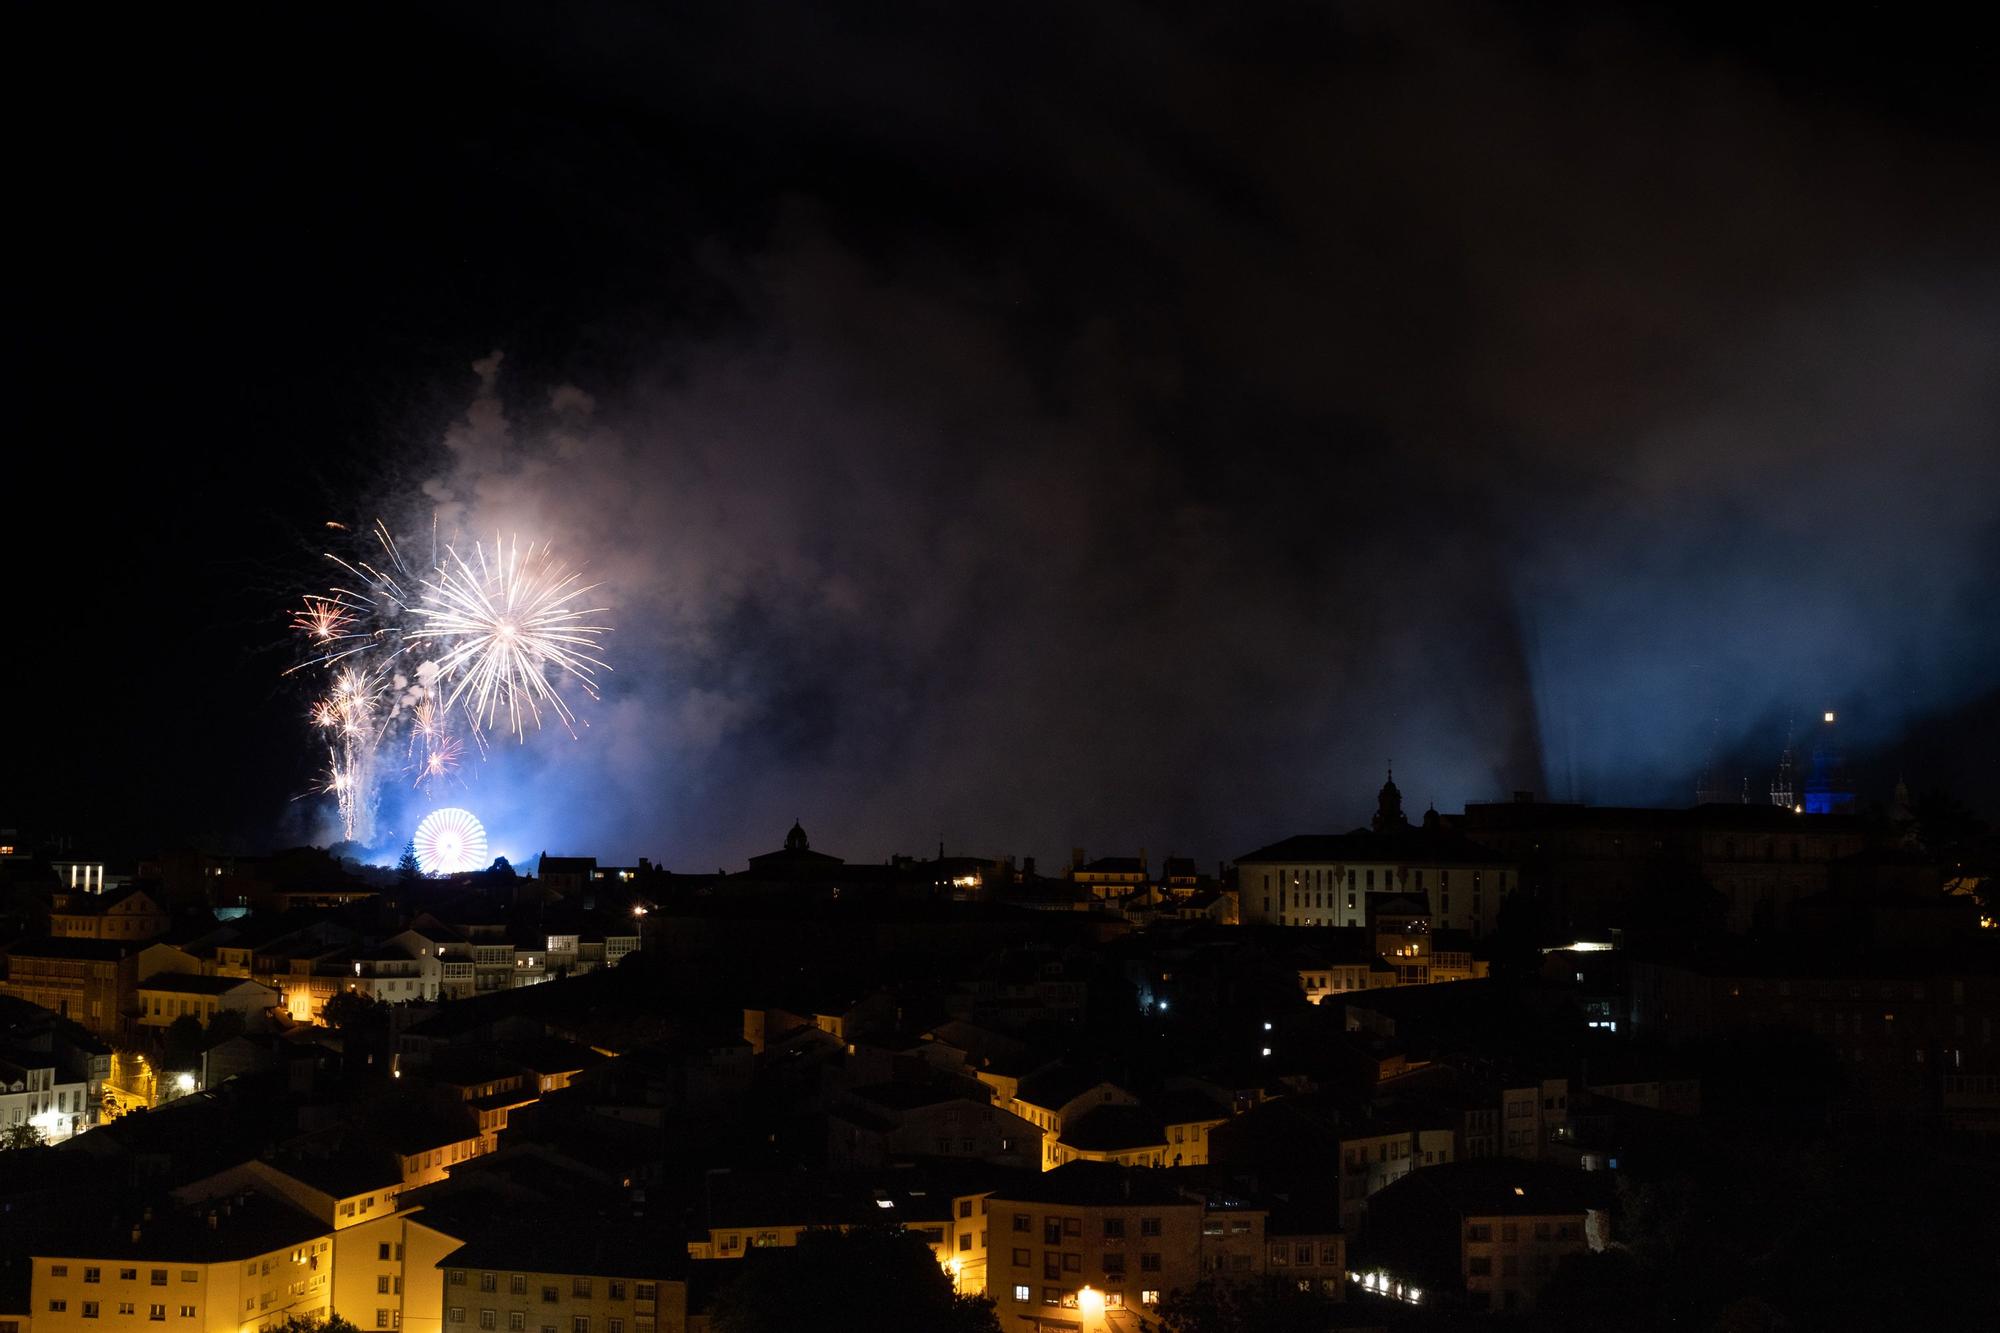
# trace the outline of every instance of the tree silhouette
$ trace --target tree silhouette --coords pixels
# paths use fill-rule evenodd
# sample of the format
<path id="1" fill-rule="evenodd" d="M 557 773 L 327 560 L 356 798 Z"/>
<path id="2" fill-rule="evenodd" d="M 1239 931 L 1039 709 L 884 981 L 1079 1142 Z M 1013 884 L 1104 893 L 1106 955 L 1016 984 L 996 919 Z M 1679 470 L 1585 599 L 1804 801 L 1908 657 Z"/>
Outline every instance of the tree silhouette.
<path id="1" fill-rule="evenodd" d="M 955 1294 L 951 1280 L 922 1239 L 900 1228 L 883 1226 L 803 1233 L 794 1247 L 754 1250 L 738 1266 L 743 1271 L 714 1298 L 710 1324 L 716 1333 L 776 1333 L 809 1326 L 819 1333 L 859 1333 L 884 1329 L 920 1329 L 932 1333 L 1000 1333 L 1000 1324 L 989 1299 Z"/>
<path id="2" fill-rule="evenodd" d="M 0 1150 L 7 1150 L 40 1146 L 46 1142 L 41 1130 L 30 1122 L 6 1126 L 5 1130 L 0 1132 Z"/>
<path id="3" fill-rule="evenodd" d="M 203 1026 L 197 1019 L 187 1014 L 175 1018 L 162 1034 L 160 1061 L 161 1069 L 168 1071 L 189 1071 L 198 1067 L 205 1047 Z"/>
<path id="4" fill-rule="evenodd" d="M 1177 1289 L 1170 1293 L 1158 1312 L 1162 1327 L 1170 1333 L 1321 1333 L 1328 1328 L 1332 1317 L 1340 1308 L 1332 1298 L 1315 1291 L 1301 1290 L 1297 1281 L 1267 1276 L 1259 1281 L 1230 1283 L 1207 1279 L 1190 1289 Z"/>

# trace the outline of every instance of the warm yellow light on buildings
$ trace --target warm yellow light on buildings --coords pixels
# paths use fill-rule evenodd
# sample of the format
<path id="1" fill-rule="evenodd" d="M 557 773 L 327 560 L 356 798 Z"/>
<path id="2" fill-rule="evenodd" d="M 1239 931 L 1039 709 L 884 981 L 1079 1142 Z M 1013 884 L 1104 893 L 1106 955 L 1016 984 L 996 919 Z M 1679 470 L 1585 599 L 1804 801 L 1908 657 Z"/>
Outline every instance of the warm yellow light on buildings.
<path id="1" fill-rule="evenodd" d="M 1080 1312 L 1086 1315 L 1095 1317 L 1103 1314 L 1105 1307 L 1104 1294 L 1087 1285 L 1078 1292 L 1078 1307 Z"/>

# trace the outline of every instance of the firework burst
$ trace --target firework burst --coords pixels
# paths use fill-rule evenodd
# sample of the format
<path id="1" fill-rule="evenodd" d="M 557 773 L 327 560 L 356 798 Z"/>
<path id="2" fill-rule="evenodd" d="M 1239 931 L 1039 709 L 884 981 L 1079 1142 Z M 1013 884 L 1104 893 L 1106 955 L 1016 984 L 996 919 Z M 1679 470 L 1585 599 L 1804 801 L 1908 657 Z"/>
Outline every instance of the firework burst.
<path id="1" fill-rule="evenodd" d="M 291 627 L 303 633 L 316 644 L 326 644 L 349 638 L 347 631 L 354 621 L 353 612 L 336 597 L 310 595 L 305 597 L 302 609 L 294 613 Z"/>
<path id="2" fill-rule="evenodd" d="M 574 736 L 578 719 L 561 691 L 571 687 L 597 699 L 597 672 L 611 669 L 601 658 L 602 608 L 583 604 L 594 588 L 553 558 L 548 543 L 473 545 L 469 560 L 450 547 L 429 575 L 414 574 L 385 525 L 378 521 L 370 531 L 377 549 L 369 559 L 327 555 L 341 572 L 338 585 L 304 598 L 289 622 L 307 650 L 287 673 L 309 670 L 326 672 L 324 690 L 307 714 L 328 748 L 328 770 L 319 790 L 335 797 L 346 839 L 373 840 L 378 775 L 402 766 L 418 789 L 435 790 L 460 774 L 469 741 L 484 758 L 488 733 L 507 729 L 519 740 L 551 714 Z M 392 741 L 403 748 L 403 763 L 386 768 L 377 758 Z"/>
<path id="3" fill-rule="evenodd" d="M 593 623 L 606 608 L 583 605 L 593 588 L 552 558 L 547 544 L 503 544 L 497 538 L 491 554 L 476 544 L 470 562 L 450 548 L 436 575 L 424 581 L 424 597 L 409 609 L 421 624 L 406 636 L 413 646 L 436 645 L 438 675 L 449 684 L 444 703 L 446 713 L 462 701 L 475 735 L 491 731 L 501 722 L 521 740 L 530 721 L 539 730 L 546 709 L 574 736 L 577 719 L 550 676 L 570 678 L 588 697 L 597 698 L 596 673 L 611 669 L 598 655 L 608 625 Z"/>

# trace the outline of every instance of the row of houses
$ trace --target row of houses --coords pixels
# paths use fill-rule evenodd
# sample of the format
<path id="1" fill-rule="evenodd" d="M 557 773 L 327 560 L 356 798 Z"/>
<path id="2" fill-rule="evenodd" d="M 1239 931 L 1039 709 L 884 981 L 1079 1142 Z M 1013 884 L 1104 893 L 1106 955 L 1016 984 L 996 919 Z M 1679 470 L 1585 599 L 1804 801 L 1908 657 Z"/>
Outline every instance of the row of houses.
<path id="1" fill-rule="evenodd" d="M 638 918 L 572 913 L 529 924 L 473 912 L 452 923 L 422 913 L 408 928 L 380 935 L 327 910 L 300 909 L 280 916 L 223 921 L 210 917 L 175 923 L 142 885 L 130 887 L 52 912 L 50 934 L 15 941 L 0 951 L 6 971 L 0 991 L 75 1022 L 102 1039 L 123 1040 L 187 1015 L 205 1023 L 222 1011 L 235 1011 L 253 1022 L 275 1007 L 297 1022 L 318 1022 L 330 997 L 347 991 L 389 1004 L 456 1000 L 614 965 L 641 945 Z"/>

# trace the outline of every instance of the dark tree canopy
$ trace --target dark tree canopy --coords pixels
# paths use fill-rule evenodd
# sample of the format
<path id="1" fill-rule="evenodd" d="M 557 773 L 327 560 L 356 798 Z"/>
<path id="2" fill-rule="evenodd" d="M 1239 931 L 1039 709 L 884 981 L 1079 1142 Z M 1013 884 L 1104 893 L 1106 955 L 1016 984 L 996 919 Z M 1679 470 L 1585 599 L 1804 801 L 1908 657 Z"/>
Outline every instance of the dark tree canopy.
<path id="1" fill-rule="evenodd" d="M 343 991 L 331 996 L 325 1003 L 322 1014 L 327 1025 L 343 1033 L 363 1031 L 373 1028 L 383 1017 L 377 1002 L 355 991 Z"/>
<path id="2" fill-rule="evenodd" d="M 336 1313 L 332 1313 L 322 1320 L 306 1316 L 291 1316 L 273 1329 L 271 1333 L 361 1333 L 358 1326 Z"/>
<path id="3" fill-rule="evenodd" d="M 200 1064 L 201 1054 L 205 1047 L 203 1027 L 197 1019 L 183 1014 L 172 1021 L 162 1034 L 160 1063 L 164 1070 L 192 1070 Z"/>
<path id="4" fill-rule="evenodd" d="M 920 1237 L 895 1227 L 864 1227 L 843 1232 L 821 1231 L 804 1233 L 795 1247 L 752 1251 L 741 1266 L 744 1272 L 719 1293 L 711 1309 L 714 1333 L 787 1333 L 806 1326 L 820 1333 L 869 1333 L 885 1329 L 925 1330 L 929 1333 L 999 1333 L 1000 1326 L 990 1300 L 954 1294 L 952 1280 Z"/>
<path id="5" fill-rule="evenodd" d="M 1200 1282 L 1194 1288 L 1171 1291 L 1160 1308 L 1160 1321 L 1167 1333 L 1324 1333 L 1338 1307 L 1333 1300 L 1317 1291 L 1301 1290 L 1296 1280 L 1268 1276 L 1260 1281 L 1232 1283 L 1211 1279 Z"/>
<path id="6" fill-rule="evenodd" d="M 31 1123 L 25 1123 L 10 1125 L 0 1132 L 0 1150 L 8 1150 L 41 1146 L 46 1142 L 40 1129 Z"/>

